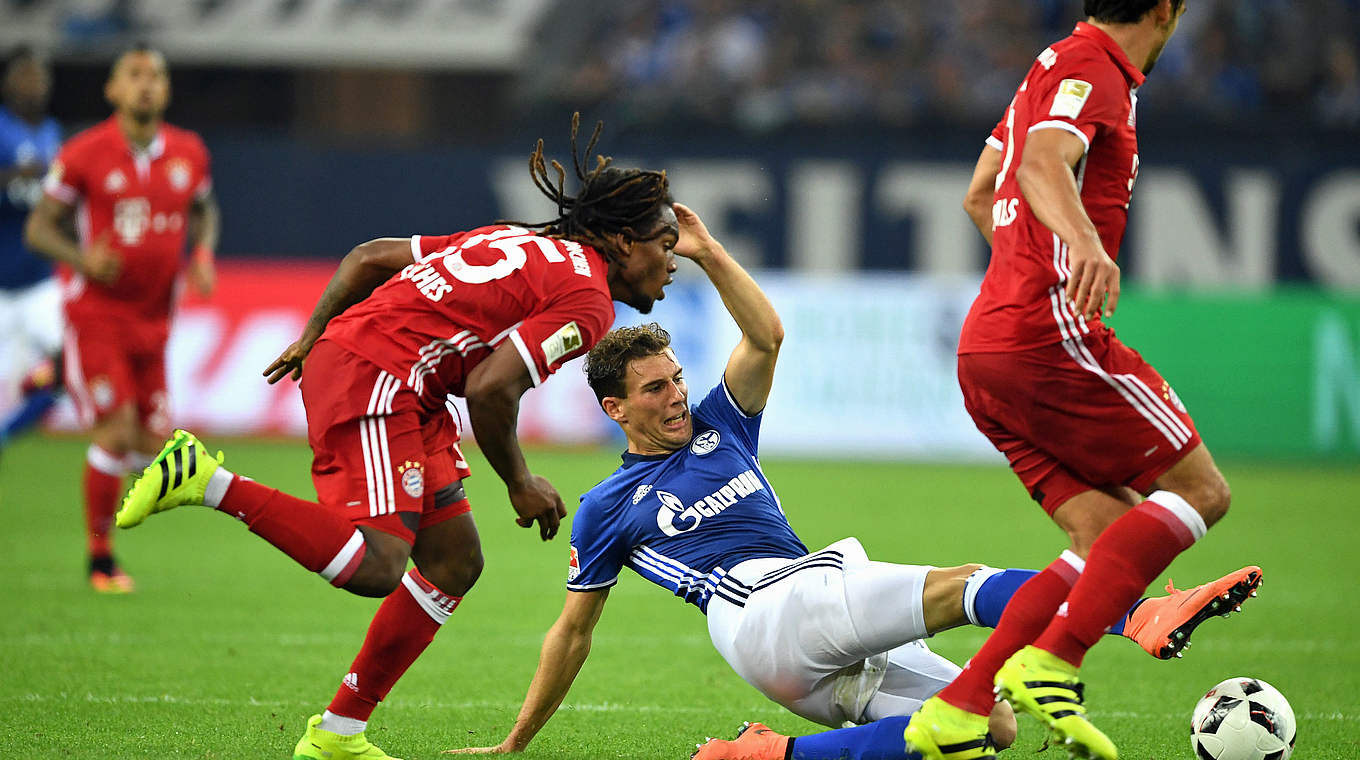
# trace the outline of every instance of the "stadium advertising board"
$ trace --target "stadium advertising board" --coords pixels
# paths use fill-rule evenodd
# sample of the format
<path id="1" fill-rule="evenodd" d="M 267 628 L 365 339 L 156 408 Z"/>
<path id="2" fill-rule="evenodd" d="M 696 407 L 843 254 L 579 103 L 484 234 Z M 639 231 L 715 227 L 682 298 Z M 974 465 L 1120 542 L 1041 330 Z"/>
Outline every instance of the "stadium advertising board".
<path id="1" fill-rule="evenodd" d="M 959 325 L 976 290 L 976 279 L 894 275 L 818 276 L 765 272 L 757 275 L 782 315 L 787 333 L 762 435 L 763 452 L 824 457 L 857 456 L 1000 460 L 965 414 L 955 378 L 954 353 Z M 1214 452 L 1227 455 L 1354 457 L 1360 453 L 1360 298 L 1331 296 L 1300 288 L 1261 295 L 1126 294 L 1111 325 L 1159 368 L 1189 408 Z M 297 336 L 332 270 L 329 263 L 286 263 L 224 261 L 217 295 L 209 302 L 189 300 L 182 305 L 170 345 L 170 380 L 175 422 L 211 434 L 302 435 L 306 418 L 294 383 L 265 384 L 260 371 Z M 655 320 L 670 329 L 693 394 L 703 394 L 718 378 L 738 335 L 718 298 L 688 265 L 652 314 L 645 316 L 620 306 L 618 324 Z M 526 440 L 563 444 L 620 442 L 616 427 L 600 413 L 576 361 L 564 367 L 556 378 L 525 395 L 520 432 Z M 58 423 L 69 428 L 74 420 L 67 408 Z"/>

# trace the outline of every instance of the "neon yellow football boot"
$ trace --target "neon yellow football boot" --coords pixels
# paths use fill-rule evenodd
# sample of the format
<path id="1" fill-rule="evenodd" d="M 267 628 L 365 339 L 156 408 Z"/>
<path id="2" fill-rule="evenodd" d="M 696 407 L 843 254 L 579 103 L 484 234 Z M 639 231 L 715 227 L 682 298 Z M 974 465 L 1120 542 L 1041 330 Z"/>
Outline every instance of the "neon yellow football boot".
<path id="1" fill-rule="evenodd" d="M 918 711 L 912 715 L 904 734 L 907 753 L 918 753 L 925 760 L 995 760 L 997 755 L 989 733 L 988 717 L 975 714 L 954 706 L 935 696 L 926 700 Z"/>
<path id="2" fill-rule="evenodd" d="M 149 515 L 187 504 L 202 505 L 207 484 L 225 457 L 220 450 L 214 458 L 192 433 L 179 428 L 154 460 L 143 471 L 125 497 L 114 519 L 118 528 L 132 528 L 143 522 Z"/>
<path id="3" fill-rule="evenodd" d="M 1087 720 L 1083 699 L 1083 685 L 1077 677 L 1077 668 L 1054 654 L 1030 645 L 1013 654 L 997 673 L 995 679 L 997 695 L 1008 701 L 1016 711 L 1032 715 L 1049 729 L 1050 742 L 1067 751 L 1068 757 L 1086 760 L 1117 760 L 1117 751 L 1111 740 Z"/>
<path id="4" fill-rule="evenodd" d="M 390 756 L 367 740 L 363 732 L 349 737 L 320 729 L 321 715 L 314 715 L 308 721 L 307 730 L 294 749 L 293 760 L 401 760 Z"/>

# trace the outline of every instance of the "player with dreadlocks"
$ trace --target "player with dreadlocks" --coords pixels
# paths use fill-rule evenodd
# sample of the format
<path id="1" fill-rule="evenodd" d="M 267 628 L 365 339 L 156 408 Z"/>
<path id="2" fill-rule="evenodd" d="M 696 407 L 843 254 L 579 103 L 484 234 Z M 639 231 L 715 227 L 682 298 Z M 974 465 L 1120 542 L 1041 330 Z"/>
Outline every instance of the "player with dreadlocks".
<path id="1" fill-rule="evenodd" d="M 581 165 L 594 151 L 603 124 L 597 126 L 583 153 L 577 150 L 578 115 L 571 124 L 572 165 L 580 188 L 569 194 L 562 164 L 545 162 L 541 139 L 529 161 L 533 182 L 557 206 L 557 217 L 539 224 L 501 223 L 451 235 L 377 239 L 358 246 L 343 259 L 301 335 L 264 372 L 271 384 L 289 375 L 301 380 L 318 502 L 303 500 L 227 471 L 190 432 L 179 430 L 133 486 L 116 518 L 119 527 L 132 528 L 151 514 L 182 505 L 204 505 L 230 514 L 310 571 L 355 594 L 385 598 L 371 624 L 364 644 L 324 714 L 312 717 L 292 757 L 335 760 L 388 758 L 363 736 L 368 718 L 474 584 L 483 566 L 480 543 L 461 481 L 470 474 L 459 448 L 461 426 L 445 405 L 450 395 L 464 397 L 477 444 L 503 481 L 520 527 L 536 524 L 542 540 L 553 539 L 567 510 L 555 487 L 529 470 L 516 437 L 519 398 L 571 359 L 589 350 L 613 325 L 615 299 L 647 313 L 676 269 L 673 248 L 698 218 L 682 206 L 678 221 L 664 172 L 615 168 L 601 155 L 588 172 Z"/>

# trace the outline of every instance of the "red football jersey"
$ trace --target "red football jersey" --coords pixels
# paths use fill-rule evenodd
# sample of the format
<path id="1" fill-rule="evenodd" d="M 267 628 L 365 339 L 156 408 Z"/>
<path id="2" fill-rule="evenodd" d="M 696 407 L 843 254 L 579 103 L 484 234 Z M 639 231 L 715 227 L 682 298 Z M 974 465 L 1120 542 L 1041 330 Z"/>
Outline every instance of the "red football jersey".
<path id="1" fill-rule="evenodd" d="M 61 267 L 68 316 L 74 320 L 114 318 L 166 323 L 170 314 L 174 280 L 180 269 L 188 225 L 188 211 L 193 200 L 210 192 L 209 153 L 200 138 L 193 132 L 164 124 L 145 151 L 134 150 L 121 131 L 115 116 L 72 137 L 63 145 L 43 185 L 51 197 L 77 208 L 77 228 L 83 244 L 106 236 L 111 246 L 122 256 L 117 280 L 109 285 L 89 282 L 66 267 Z"/>
<path id="2" fill-rule="evenodd" d="M 430 410 L 444 407 L 446 394 L 462 396 L 468 373 L 506 339 L 512 341 L 537 386 L 565 362 L 589 350 L 612 326 L 615 312 L 606 279 L 606 263 L 600 252 L 576 242 L 545 237 L 520 227 L 496 225 L 447 236 L 412 236 L 413 263 L 328 324 L 322 339 L 334 341 L 405 382 Z"/>
<path id="3" fill-rule="evenodd" d="M 1041 52 L 987 143 L 1004 152 L 994 197 L 992 255 L 980 292 L 964 323 L 958 353 L 1012 351 L 1053 344 L 1106 328 L 1100 321 L 1086 322 L 1063 296 L 1069 273 L 1066 245 L 1038 220 L 1022 194 L 1016 176 L 1029 132 L 1051 128 L 1064 129 L 1078 136 L 1087 147 L 1075 170 L 1082 203 L 1110 257 L 1117 258 L 1127 221 L 1127 209 L 1139 167 L 1135 127 L 1136 91 L 1145 78 L 1108 34 L 1083 22 L 1067 37 Z"/>

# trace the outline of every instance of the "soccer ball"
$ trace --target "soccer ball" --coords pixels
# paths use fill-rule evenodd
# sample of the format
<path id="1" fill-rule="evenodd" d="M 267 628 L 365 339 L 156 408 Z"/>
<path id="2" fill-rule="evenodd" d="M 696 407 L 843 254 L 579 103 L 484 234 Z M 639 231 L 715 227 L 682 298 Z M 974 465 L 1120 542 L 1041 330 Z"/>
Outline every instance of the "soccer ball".
<path id="1" fill-rule="evenodd" d="M 1296 722 L 1291 706 L 1280 692 L 1263 680 L 1246 677 L 1226 679 L 1210 689 L 1195 706 L 1191 722 L 1191 746 L 1198 760 L 1289 760 L 1296 737 Z"/>

